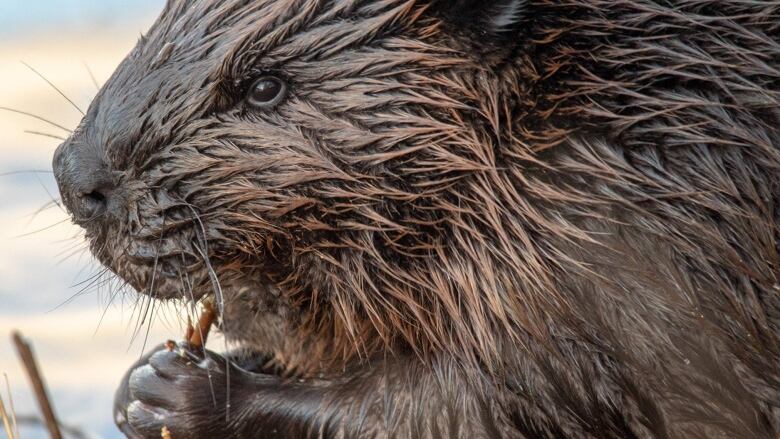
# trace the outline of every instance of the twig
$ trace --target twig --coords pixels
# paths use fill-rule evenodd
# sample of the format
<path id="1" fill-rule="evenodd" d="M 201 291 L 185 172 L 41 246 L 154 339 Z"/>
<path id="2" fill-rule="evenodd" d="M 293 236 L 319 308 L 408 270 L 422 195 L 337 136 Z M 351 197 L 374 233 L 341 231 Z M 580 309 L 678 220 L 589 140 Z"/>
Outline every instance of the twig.
<path id="1" fill-rule="evenodd" d="M 186 337 L 191 348 L 199 349 L 204 347 L 206 343 L 210 329 L 216 318 L 216 312 L 214 306 L 213 299 L 209 297 L 203 301 L 203 308 L 197 325 L 194 329 L 190 323 L 188 326 Z"/>
<path id="2" fill-rule="evenodd" d="M 24 340 L 19 332 L 15 331 L 12 334 L 13 341 L 28 376 L 30 380 L 47 427 L 48 428 L 51 439 L 63 439 L 62 435 L 51 403 L 46 388 L 43 378 L 40 373 L 30 345 Z"/>

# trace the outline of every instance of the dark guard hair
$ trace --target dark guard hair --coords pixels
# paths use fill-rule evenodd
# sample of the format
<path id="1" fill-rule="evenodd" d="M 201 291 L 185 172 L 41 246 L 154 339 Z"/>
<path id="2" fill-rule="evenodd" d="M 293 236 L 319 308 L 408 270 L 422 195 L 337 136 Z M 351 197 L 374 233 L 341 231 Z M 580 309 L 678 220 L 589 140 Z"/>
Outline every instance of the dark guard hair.
<path id="1" fill-rule="evenodd" d="M 126 433 L 158 437 L 161 419 L 181 437 L 333 436 L 338 437 L 777 438 L 780 433 L 780 259 L 778 253 L 780 190 L 780 2 L 758 0 L 504 0 L 484 1 L 378 0 L 172 1 L 96 98 L 78 131 L 62 146 L 55 163 L 64 198 L 75 213 L 79 195 L 67 185 L 83 155 L 97 151 L 106 180 L 108 207 L 100 218 L 81 219 L 98 258 L 138 290 L 155 297 L 195 299 L 216 289 L 228 338 L 272 361 L 282 372 L 246 363 L 230 373 L 234 394 L 227 396 L 218 361 L 213 362 L 214 395 L 201 369 L 160 352 L 136 365 L 117 397 L 118 421 Z M 279 101 L 257 104 L 277 90 Z M 233 415 L 224 421 L 228 397 Z"/>

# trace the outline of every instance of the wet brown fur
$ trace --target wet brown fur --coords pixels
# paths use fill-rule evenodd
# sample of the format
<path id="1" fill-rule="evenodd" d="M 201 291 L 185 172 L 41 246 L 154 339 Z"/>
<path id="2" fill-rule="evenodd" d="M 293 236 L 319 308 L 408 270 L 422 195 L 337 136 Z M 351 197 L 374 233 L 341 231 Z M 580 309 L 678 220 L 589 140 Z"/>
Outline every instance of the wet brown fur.
<path id="1" fill-rule="evenodd" d="M 86 225 L 96 256 L 139 290 L 161 297 L 200 296 L 217 287 L 201 254 L 207 254 L 224 296 L 224 329 L 230 339 L 270 354 L 303 377 L 354 383 L 329 396 L 329 408 L 350 400 L 333 429 L 309 427 L 325 435 L 561 437 L 776 438 L 780 431 L 780 232 L 780 4 L 772 1 L 548 0 L 485 2 L 265 0 L 173 1 L 99 94 L 71 144 L 99 149 L 127 208 L 110 220 Z M 271 72 L 287 80 L 291 93 L 278 108 L 258 113 L 243 102 L 246 85 L 260 72 Z M 381 387 L 394 404 L 373 400 Z"/>

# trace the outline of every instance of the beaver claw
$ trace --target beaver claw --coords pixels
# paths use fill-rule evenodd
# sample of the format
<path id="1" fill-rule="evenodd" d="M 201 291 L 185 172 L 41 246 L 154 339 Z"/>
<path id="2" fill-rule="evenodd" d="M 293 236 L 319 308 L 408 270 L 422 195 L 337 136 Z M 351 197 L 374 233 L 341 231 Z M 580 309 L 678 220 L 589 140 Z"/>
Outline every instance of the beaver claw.
<path id="1" fill-rule="evenodd" d="M 129 438 L 160 438 L 164 426 L 173 438 L 196 438 L 231 437 L 227 420 L 230 415 L 229 411 L 228 398 L 235 404 L 239 394 L 230 395 L 230 390 L 249 387 L 254 379 L 251 374 L 229 363 L 224 357 L 209 351 L 193 350 L 185 343 L 158 346 L 136 363 L 126 375 L 116 395 L 114 408 L 116 425 Z"/>

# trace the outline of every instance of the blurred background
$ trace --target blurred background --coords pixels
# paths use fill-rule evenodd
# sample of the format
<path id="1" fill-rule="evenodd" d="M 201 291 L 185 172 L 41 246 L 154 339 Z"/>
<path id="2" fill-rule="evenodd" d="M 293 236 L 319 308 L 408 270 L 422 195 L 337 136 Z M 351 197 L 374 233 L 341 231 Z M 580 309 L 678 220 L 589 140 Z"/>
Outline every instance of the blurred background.
<path id="1" fill-rule="evenodd" d="M 59 195 L 50 169 L 51 157 L 60 139 L 66 132 L 42 121 L 0 109 L 0 390 L 6 398 L 2 373 L 8 374 L 17 415 L 36 415 L 38 410 L 8 334 L 16 328 L 32 341 L 61 422 L 81 428 L 91 438 L 120 438 L 113 425 L 111 413 L 113 393 L 124 372 L 141 354 L 147 330 L 146 324 L 135 337 L 138 312 L 134 313 L 135 293 L 119 294 L 108 276 L 94 277 L 100 270 L 89 254 L 79 232 L 55 202 Z M 77 126 L 81 114 L 22 61 L 37 70 L 84 110 L 97 90 L 96 85 L 104 82 L 161 10 L 165 0 L 0 0 L 0 107 L 29 112 L 71 129 Z M 181 325 L 171 313 L 157 314 L 149 331 L 147 349 L 166 339 L 180 336 Z M 20 436 L 24 439 L 47 438 L 40 428 L 24 427 Z"/>

